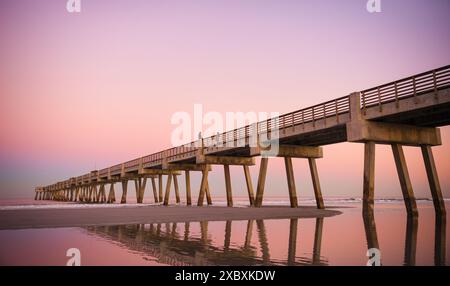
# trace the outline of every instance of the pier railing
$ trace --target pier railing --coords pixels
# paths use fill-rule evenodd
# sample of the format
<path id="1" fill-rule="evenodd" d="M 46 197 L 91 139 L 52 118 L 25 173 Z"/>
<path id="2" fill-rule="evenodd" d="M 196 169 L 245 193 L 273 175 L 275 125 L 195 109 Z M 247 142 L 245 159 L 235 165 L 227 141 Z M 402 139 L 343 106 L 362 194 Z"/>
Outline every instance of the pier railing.
<path id="1" fill-rule="evenodd" d="M 84 182 L 95 179 L 97 176 L 104 177 L 109 174 L 114 175 L 120 174 L 123 168 L 126 171 L 137 170 L 141 163 L 144 168 L 161 165 L 164 159 L 170 161 L 191 156 L 195 156 L 199 149 L 220 146 L 232 146 L 237 142 L 244 140 L 245 145 L 248 145 L 251 136 L 258 136 L 261 134 L 269 134 L 274 130 L 281 132 L 289 128 L 294 128 L 302 125 L 331 117 L 335 117 L 338 123 L 341 115 L 350 112 L 350 96 L 344 96 L 329 101 L 295 111 L 229 131 L 158 152 L 101 170 L 99 172 L 91 173 L 77 177 L 75 181 L 80 181 Z M 361 91 L 361 107 L 364 113 L 368 107 L 381 106 L 384 104 L 398 101 L 406 98 L 417 97 L 423 94 L 431 92 L 437 92 L 450 86 L 450 64 L 449 65 L 385 84 Z"/>

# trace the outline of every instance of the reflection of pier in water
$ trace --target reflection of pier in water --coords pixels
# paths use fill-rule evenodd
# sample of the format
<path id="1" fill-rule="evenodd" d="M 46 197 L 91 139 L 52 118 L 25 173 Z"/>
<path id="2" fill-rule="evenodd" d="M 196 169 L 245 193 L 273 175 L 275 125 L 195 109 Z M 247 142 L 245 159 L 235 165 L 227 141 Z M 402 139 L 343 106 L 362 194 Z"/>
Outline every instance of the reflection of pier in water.
<path id="1" fill-rule="evenodd" d="M 415 266 L 416 262 L 417 235 L 418 233 L 418 216 L 408 215 L 407 218 L 407 224 L 405 236 L 404 265 L 409 266 Z M 446 217 L 438 215 L 435 218 L 435 236 L 434 259 L 434 264 L 437 266 L 445 266 L 446 240 Z M 375 220 L 373 212 L 368 212 L 363 215 L 366 236 L 368 249 L 373 248 L 380 249 L 378 239 Z M 383 259 L 382 250 L 381 251 L 381 259 Z"/>
<path id="2" fill-rule="evenodd" d="M 179 234 L 177 226 L 183 223 L 147 224 L 141 224 L 110 226 L 94 226 L 86 228 L 89 233 L 118 243 L 132 251 L 136 251 L 155 258 L 157 262 L 175 266 L 194 265 L 319 265 L 326 265 L 327 261 L 320 258 L 323 222 L 323 218 L 317 218 L 316 222 L 313 252 L 311 258 L 301 257 L 296 257 L 297 241 L 298 219 L 290 219 L 288 246 L 288 254 L 286 260 L 279 260 L 271 258 L 269 246 L 264 220 L 256 220 L 257 234 L 261 255 L 258 256 L 258 248 L 252 244 L 252 237 L 255 220 L 248 220 L 245 236 L 245 243 L 241 246 L 232 246 L 231 239 L 232 220 L 226 221 L 225 226 L 225 234 L 223 246 L 219 246 L 208 238 L 208 221 L 200 221 L 200 238 L 190 234 L 192 223 L 184 222 L 184 234 Z"/>

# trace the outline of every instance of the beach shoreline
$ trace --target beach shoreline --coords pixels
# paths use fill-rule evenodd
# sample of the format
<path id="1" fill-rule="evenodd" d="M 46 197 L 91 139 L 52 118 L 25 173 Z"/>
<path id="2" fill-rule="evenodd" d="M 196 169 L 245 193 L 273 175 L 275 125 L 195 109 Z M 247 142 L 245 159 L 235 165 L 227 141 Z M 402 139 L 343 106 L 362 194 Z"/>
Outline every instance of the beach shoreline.
<path id="1" fill-rule="evenodd" d="M 103 208 L 99 207 L 79 208 L 60 208 L 22 209 L 0 210 L 0 230 L 13 229 L 44 228 L 69 227 L 79 227 L 99 225 L 139 224 L 154 223 L 180 222 L 211 221 L 242 220 L 305 218 L 315 218 L 335 216 L 342 213 L 337 210 L 333 210 L 334 207 L 321 210 L 313 206 L 303 206 L 296 208 L 291 208 L 287 206 L 265 206 L 261 208 L 241 207 L 203 206 L 204 207 L 190 206 L 173 206 L 149 205 L 135 205 L 131 206 L 116 208 Z"/>

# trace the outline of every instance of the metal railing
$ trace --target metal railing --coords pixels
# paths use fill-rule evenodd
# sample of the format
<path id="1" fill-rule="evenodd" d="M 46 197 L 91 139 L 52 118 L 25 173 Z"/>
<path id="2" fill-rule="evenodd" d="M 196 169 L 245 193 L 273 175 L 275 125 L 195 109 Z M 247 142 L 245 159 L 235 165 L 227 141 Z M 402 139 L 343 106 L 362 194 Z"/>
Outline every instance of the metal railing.
<path id="1" fill-rule="evenodd" d="M 382 105 L 387 103 L 394 102 L 398 103 L 399 100 L 413 97 L 415 98 L 420 95 L 434 91 L 436 95 L 439 90 L 446 88 L 450 86 L 450 65 L 448 65 L 443 67 L 392 82 L 368 89 L 361 91 L 361 104 L 364 114 L 368 107 L 379 106 L 381 110 Z"/>

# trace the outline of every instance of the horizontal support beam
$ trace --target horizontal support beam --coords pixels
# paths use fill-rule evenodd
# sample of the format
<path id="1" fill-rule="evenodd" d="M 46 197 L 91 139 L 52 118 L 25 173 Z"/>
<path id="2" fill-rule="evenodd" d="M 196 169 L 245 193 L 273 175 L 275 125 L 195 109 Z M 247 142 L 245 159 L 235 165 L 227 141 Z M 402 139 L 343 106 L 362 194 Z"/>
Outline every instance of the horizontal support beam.
<path id="1" fill-rule="evenodd" d="M 142 169 L 137 173 L 140 175 L 170 175 L 168 174 L 175 175 L 181 175 L 181 173 L 175 170 L 161 169 Z M 142 176 L 137 176 L 140 177 Z"/>
<path id="2" fill-rule="evenodd" d="M 225 156 L 197 155 L 196 158 L 196 162 L 197 164 L 218 165 L 255 165 L 255 159 L 252 157 L 243 157 L 229 156 Z"/>
<path id="3" fill-rule="evenodd" d="M 188 171 L 203 171 L 205 167 L 204 166 L 203 164 L 196 164 L 176 163 L 169 163 L 164 165 L 163 164 L 163 169 L 166 170 Z M 209 172 L 210 170 L 211 172 L 211 166 L 207 166 Z"/>
<path id="4" fill-rule="evenodd" d="M 304 158 L 322 158 L 323 156 L 323 151 L 322 147 L 310 146 L 287 145 L 280 145 L 278 149 L 277 157 L 281 157 Z M 251 155 L 253 156 L 257 156 L 261 155 L 261 149 L 259 148 L 252 148 L 251 151 Z"/>
<path id="5" fill-rule="evenodd" d="M 429 145 L 433 146 L 442 144 L 440 132 L 439 128 L 425 127 L 420 127 L 408 125 L 360 120 L 356 120 L 346 124 L 347 132 L 347 141 L 352 142 L 364 142 L 371 141 L 380 144 L 387 144 L 398 143 L 404 145 L 414 146 L 425 145 Z"/>

